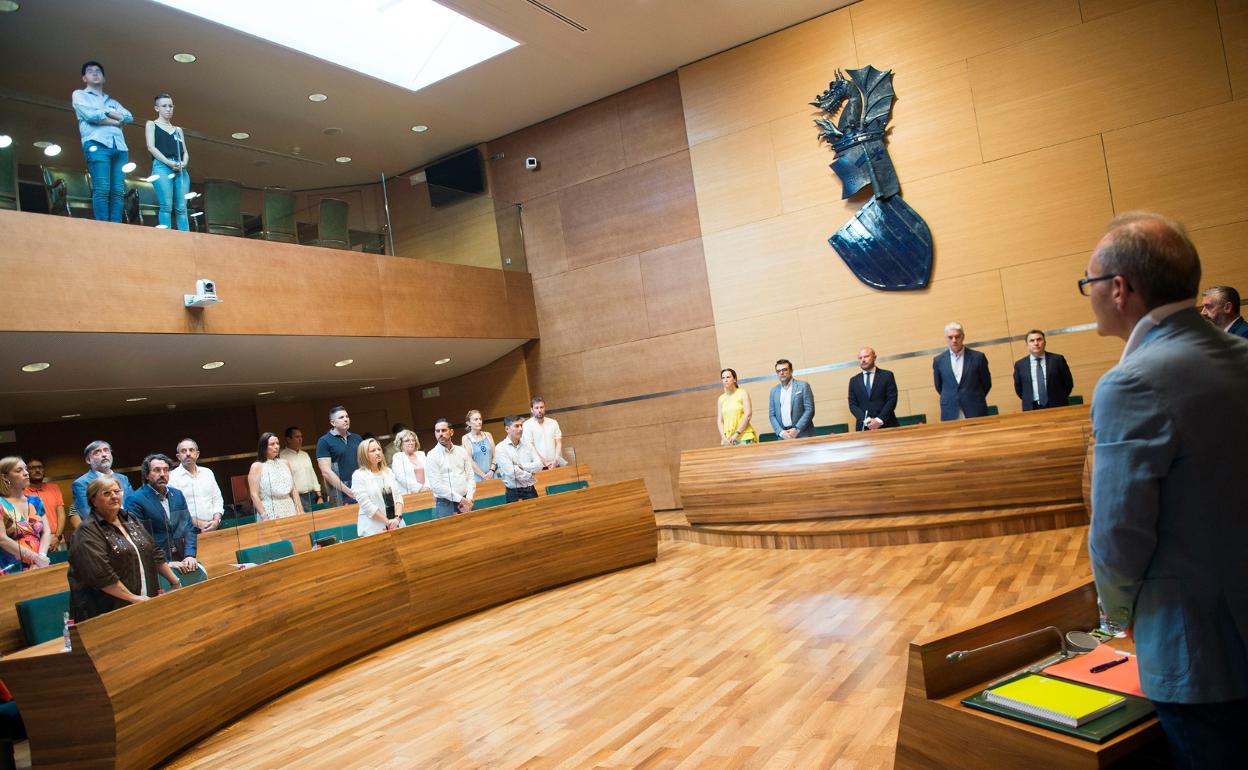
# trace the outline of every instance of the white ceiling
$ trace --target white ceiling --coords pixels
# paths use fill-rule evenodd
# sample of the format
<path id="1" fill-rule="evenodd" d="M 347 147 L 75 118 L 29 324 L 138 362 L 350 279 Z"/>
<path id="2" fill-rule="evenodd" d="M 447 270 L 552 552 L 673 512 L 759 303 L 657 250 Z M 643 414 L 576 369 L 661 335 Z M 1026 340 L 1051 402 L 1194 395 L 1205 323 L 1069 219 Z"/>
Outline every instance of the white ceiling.
<path id="1" fill-rule="evenodd" d="M 0 14 L 0 97 L 0 131 L 18 139 L 20 163 L 37 164 L 45 160 L 31 144 L 38 140 L 55 141 L 65 149 L 57 164 L 82 166 L 76 123 L 68 108 L 70 91 L 81 86 L 80 63 L 100 59 L 108 74 L 107 90 L 134 113 L 137 125 L 126 130 L 132 158 L 144 169 L 150 163 L 142 149 L 142 126 L 156 92 L 170 91 L 177 107 L 175 121 L 189 130 L 192 176 L 230 177 L 254 187 L 273 185 L 304 189 L 370 182 L 424 165 L 457 149 L 493 139 L 671 71 L 680 66 L 848 4 L 846 0 L 542 0 L 544 4 L 587 28 L 583 33 L 525 0 L 447 0 L 445 4 L 522 43 L 507 53 L 415 93 L 145 0 L 110 0 L 105 5 L 76 0 L 23 0 L 19 12 Z M 174 52 L 194 52 L 199 61 L 188 65 L 171 61 Z M 306 99 L 314 91 L 330 96 L 319 105 Z M 244 143 L 229 138 L 236 130 L 252 134 Z M 429 124 L 428 133 L 412 133 L 412 124 Z M 334 163 L 335 156 L 353 157 L 351 164 Z"/>
<path id="2" fill-rule="evenodd" d="M 346 396 L 366 388 L 379 392 L 407 388 L 468 373 L 495 360 L 524 343 L 519 339 L 461 339 L 208 335 L 7 332 L 4 336 L 3 362 L 0 366 L 0 426 L 59 420 L 63 414 L 81 413 L 83 419 L 117 415 L 163 412 L 171 408 L 190 409 Z M 30 362 L 49 362 L 53 366 L 41 372 L 27 373 L 20 368 Z M 208 361 L 224 361 L 226 366 L 208 371 L 201 368 Z M 355 363 L 338 369 L 335 361 L 351 358 Z M 450 356 L 451 362 L 437 367 L 433 361 Z M 259 391 L 276 391 L 273 395 L 259 396 Z M 146 396 L 145 402 L 125 401 Z"/>

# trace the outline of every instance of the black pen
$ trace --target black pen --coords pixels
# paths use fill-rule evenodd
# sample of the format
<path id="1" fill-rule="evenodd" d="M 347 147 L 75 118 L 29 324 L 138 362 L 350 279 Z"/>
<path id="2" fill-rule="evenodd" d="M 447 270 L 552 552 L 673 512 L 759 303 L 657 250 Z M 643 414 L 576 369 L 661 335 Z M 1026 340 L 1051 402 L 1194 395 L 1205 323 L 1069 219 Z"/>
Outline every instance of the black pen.
<path id="1" fill-rule="evenodd" d="M 1131 656 L 1127 655 L 1124 657 L 1106 662 L 1092 667 L 1089 670 L 1090 673 L 1099 673 L 1121 664 L 1128 662 Z"/>

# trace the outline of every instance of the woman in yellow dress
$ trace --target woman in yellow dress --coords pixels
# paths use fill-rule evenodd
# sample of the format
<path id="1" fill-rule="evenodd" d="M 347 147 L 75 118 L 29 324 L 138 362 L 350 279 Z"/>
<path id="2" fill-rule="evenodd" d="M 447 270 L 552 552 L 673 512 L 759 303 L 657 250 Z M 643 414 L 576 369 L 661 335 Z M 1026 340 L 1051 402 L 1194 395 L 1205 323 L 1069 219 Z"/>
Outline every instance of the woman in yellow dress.
<path id="1" fill-rule="evenodd" d="M 716 418 L 721 438 L 721 445 L 730 445 L 756 443 L 759 438 L 750 423 L 752 412 L 752 405 L 749 393 L 737 386 L 737 373 L 729 367 L 720 371 L 724 391 L 718 398 Z"/>

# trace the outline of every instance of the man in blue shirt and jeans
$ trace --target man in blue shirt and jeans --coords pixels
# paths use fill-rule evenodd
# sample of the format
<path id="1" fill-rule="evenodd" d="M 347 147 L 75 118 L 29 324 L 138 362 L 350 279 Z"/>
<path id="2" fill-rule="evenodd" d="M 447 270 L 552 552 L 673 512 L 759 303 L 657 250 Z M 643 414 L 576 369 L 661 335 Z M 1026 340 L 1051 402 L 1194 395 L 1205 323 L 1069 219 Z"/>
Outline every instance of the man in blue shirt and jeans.
<path id="1" fill-rule="evenodd" d="M 72 104 L 79 123 L 80 134 L 91 179 L 94 216 L 96 220 L 122 222 L 124 196 L 124 175 L 122 168 L 128 161 L 128 149 L 120 126 L 133 122 L 133 115 L 117 101 L 104 92 L 105 75 L 102 65 L 90 60 L 82 66 L 82 79 L 86 87 L 72 92 Z"/>
<path id="2" fill-rule="evenodd" d="M 358 449 L 362 439 L 359 435 L 350 432 L 350 417 L 344 406 L 335 406 L 330 409 L 329 416 L 331 429 L 318 440 L 316 451 L 317 460 L 327 487 L 328 499 L 335 507 L 354 502 L 355 496 L 350 487 L 352 475 L 358 466 Z"/>

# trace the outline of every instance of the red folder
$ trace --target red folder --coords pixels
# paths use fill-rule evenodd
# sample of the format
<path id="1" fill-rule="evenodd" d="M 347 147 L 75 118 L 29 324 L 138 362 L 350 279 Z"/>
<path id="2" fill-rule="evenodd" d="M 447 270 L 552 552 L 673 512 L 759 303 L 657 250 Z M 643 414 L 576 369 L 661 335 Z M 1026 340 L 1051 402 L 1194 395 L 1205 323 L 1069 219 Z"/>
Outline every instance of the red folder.
<path id="1" fill-rule="evenodd" d="M 1042 673 L 1072 681 L 1090 685 L 1112 691 L 1146 698 L 1140 687 L 1138 660 L 1135 655 L 1114 649 L 1105 644 L 1100 644 L 1097 648 L 1087 654 L 1060 662 L 1044 669 Z M 1127 662 L 1112 667 L 1100 672 L 1092 673 L 1089 668 L 1125 657 L 1129 658 Z"/>

